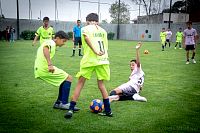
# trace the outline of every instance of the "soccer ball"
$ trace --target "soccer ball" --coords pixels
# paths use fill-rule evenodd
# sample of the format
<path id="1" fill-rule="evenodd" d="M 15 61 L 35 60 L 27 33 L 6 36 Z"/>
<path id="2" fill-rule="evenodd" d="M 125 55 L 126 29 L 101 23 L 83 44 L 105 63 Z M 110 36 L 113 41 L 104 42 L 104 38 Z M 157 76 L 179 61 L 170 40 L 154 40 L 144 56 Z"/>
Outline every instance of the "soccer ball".
<path id="1" fill-rule="evenodd" d="M 148 50 L 144 50 L 144 54 L 149 54 L 149 51 Z"/>
<path id="2" fill-rule="evenodd" d="M 95 100 L 92 100 L 90 104 L 90 108 L 91 112 L 95 113 L 99 113 L 100 112 L 104 109 L 104 105 L 102 101 L 98 99 L 93 99 Z"/>

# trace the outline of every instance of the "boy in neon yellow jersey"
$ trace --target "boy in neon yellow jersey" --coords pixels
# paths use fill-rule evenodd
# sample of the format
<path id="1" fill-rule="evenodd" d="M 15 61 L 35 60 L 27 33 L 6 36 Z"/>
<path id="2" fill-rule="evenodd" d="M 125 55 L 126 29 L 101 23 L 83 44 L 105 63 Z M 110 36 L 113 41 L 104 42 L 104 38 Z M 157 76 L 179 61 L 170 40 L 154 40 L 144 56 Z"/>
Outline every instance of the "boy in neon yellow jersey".
<path id="1" fill-rule="evenodd" d="M 161 43 L 162 47 L 162 51 L 164 51 L 164 49 L 166 41 L 166 35 L 167 35 L 165 31 L 165 28 L 162 28 L 162 31 L 160 33 Z"/>
<path id="2" fill-rule="evenodd" d="M 50 26 L 49 25 L 49 18 L 48 17 L 44 17 L 43 20 L 43 26 L 39 27 L 36 33 L 35 32 L 35 37 L 32 45 L 34 45 L 32 46 L 36 45 L 36 42 L 39 37 L 40 37 L 40 44 L 44 44 L 42 43 L 46 40 L 52 40 L 52 38 L 53 38 L 55 33 L 54 32 L 53 28 Z"/>
<path id="3" fill-rule="evenodd" d="M 57 32 L 54 39 L 52 40 L 47 40 L 38 48 L 37 55 L 35 61 L 34 71 L 35 77 L 43 80 L 55 86 L 59 86 L 59 93 L 58 98 L 53 107 L 53 108 L 58 109 L 66 110 L 69 109 L 68 96 L 69 98 L 70 89 L 72 80 L 72 76 L 67 73 L 64 71 L 54 66 L 53 65 L 51 60 L 55 54 L 56 48 L 56 46 L 62 47 L 64 44 L 69 38 L 65 32 L 64 31 L 60 31 L 58 32 Z M 75 111 L 79 110 L 80 109 L 76 108 Z"/>
<path id="4" fill-rule="evenodd" d="M 82 59 L 80 63 L 80 72 L 76 75 L 79 79 L 77 84 L 75 88 L 74 94 L 71 102 L 70 103 L 70 107 L 68 112 L 66 113 L 65 118 L 71 118 L 73 114 L 74 108 L 78 99 L 78 98 L 86 80 L 86 79 L 90 79 L 91 76 L 94 71 L 97 75 L 97 79 L 98 87 L 101 92 L 105 109 L 103 113 L 99 115 L 112 117 L 112 113 L 111 110 L 107 91 L 103 82 L 105 80 L 110 80 L 110 73 L 108 57 L 108 52 L 107 54 L 108 46 L 107 33 L 104 29 L 99 26 L 98 27 L 98 23 L 99 19 L 97 14 L 93 13 L 90 13 L 86 18 L 87 23 L 88 25 L 82 28 L 81 33 L 82 43 L 84 51 L 84 54 Z"/>
<path id="5" fill-rule="evenodd" d="M 179 30 L 176 34 L 176 41 L 175 48 L 176 50 L 176 46 L 179 45 L 179 49 L 183 49 L 181 48 L 183 36 L 182 28 L 179 28 Z"/>

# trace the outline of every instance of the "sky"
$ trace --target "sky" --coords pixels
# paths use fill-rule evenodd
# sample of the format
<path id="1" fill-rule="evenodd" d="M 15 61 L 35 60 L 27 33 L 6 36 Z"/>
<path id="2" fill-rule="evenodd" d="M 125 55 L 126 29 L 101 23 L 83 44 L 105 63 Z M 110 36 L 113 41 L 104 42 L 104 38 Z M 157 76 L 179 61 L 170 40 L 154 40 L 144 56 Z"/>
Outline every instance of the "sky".
<path id="1" fill-rule="evenodd" d="M 57 4 L 58 14 L 56 18 L 57 20 L 62 21 L 76 21 L 78 18 L 78 3 L 80 3 L 76 0 L 57 0 Z M 55 0 L 30 0 L 31 2 L 32 15 L 32 19 L 39 19 L 40 17 L 40 12 L 41 14 L 41 18 L 48 16 L 51 20 L 55 20 Z M 1 6 L 2 12 L 6 18 L 16 18 L 17 15 L 16 10 L 16 0 L 0 0 L 1 2 Z M 87 14 L 94 12 L 94 13 L 98 13 L 98 4 L 96 3 L 81 2 L 80 4 L 81 12 L 79 19 L 83 21 L 85 21 Z M 107 4 L 100 4 L 100 20 L 107 20 L 109 23 L 111 20 L 109 12 L 109 9 L 112 3 L 113 3 L 117 0 L 100 0 L 100 3 L 109 3 Z M 20 19 L 29 19 L 29 0 L 19 0 L 19 15 Z M 125 1 L 124 2 L 129 5 L 130 15 L 131 20 L 136 19 L 139 14 L 139 6 L 134 4 L 131 0 L 121 0 L 121 2 Z M 83 1 L 98 2 L 98 0 L 80 0 Z M 145 11 L 141 8 L 141 15 L 145 15 Z M 164 0 L 168 5 L 169 1 L 170 0 Z"/>

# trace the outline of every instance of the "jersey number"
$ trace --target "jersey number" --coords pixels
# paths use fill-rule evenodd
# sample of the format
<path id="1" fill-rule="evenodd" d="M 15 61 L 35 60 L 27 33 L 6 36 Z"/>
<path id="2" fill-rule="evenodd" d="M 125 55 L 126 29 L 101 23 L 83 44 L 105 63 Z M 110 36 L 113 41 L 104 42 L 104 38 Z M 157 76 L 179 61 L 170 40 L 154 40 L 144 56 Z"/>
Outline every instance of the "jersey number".
<path id="1" fill-rule="evenodd" d="M 143 82 L 143 78 L 141 78 L 143 77 L 139 78 L 138 83 L 139 84 L 141 85 Z"/>
<path id="2" fill-rule="evenodd" d="M 99 47 L 101 52 L 105 52 L 104 45 L 103 41 L 98 41 Z"/>

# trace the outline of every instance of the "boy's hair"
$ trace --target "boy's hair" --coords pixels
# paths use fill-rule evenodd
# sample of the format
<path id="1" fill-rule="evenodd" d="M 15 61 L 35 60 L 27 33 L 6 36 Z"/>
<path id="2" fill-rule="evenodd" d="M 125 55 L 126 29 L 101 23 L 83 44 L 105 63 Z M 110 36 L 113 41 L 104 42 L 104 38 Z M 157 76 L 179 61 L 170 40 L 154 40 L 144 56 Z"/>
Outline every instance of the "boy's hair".
<path id="1" fill-rule="evenodd" d="M 135 62 L 136 64 L 136 60 L 135 59 L 131 59 L 133 60 L 130 60 L 130 62 Z"/>
<path id="2" fill-rule="evenodd" d="M 81 22 L 81 20 L 77 20 L 77 22 Z"/>
<path id="3" fill-rule="evenodd" d="M 63 31 L 58 31 L 57 33 L 56 31 L 55 38 L 58 37 L 61 39 L 65 39 L 69 40 L 69 38 L 68 34 Z"/>
<path id="4" fill-rule="evenodd" d="M 162 30 L 165 30 L 165 28 L 162 28 Z"/>
<path id="5" fill-rule="evenodd" d="M 182 30 L 181 26 L 179 29 L 180 30 Z"/>
<path id="6" fill-rule="evenodd" d="M 87 21 L 92 21 L 99 22 L 99 19 L 98 14 L 94 13 L 91 13 L 87 15 L 86 20 Z"/>
<path id="7" fill-rule="evenodd" d="M 188 21 L 188 22 L 185 23 L 187 24 L 191 24 L 192 26 L 192 21 Z"/>
<path id="8" fill-rule="evenodd" d="M 43 23 L 45 20 L 49 21 L 49 18 L 48 17 L 44 17 L 43 19 Z"/>

